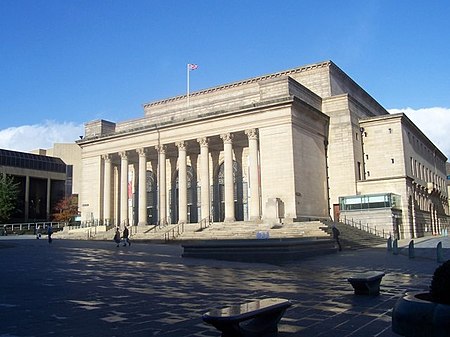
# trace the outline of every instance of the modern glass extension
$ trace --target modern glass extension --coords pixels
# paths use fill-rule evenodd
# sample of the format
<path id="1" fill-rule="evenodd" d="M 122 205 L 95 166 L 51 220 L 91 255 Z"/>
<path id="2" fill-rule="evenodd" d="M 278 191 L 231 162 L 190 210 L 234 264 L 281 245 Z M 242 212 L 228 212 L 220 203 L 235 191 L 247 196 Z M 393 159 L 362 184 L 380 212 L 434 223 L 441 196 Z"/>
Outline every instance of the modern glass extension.
<path id="1" fill-rule="evenodd" d="M 343 211 L 361 210 L 378 209 L 385 208 L 396 209 L 400 209 L 401 205 L 401 196 L 391 193 L 384 193 L 386 194 L 381 194 L 361 195 L 341 197 L 339 199 L 340 210 Z"/>

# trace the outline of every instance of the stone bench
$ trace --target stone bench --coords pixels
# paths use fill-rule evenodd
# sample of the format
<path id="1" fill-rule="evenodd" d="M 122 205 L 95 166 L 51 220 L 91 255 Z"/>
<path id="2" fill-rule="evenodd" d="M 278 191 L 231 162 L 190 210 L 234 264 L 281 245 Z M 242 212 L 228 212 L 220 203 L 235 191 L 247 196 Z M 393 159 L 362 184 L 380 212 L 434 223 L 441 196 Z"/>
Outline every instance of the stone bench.
<path id="1" fill-rule="evenodd" d="M 367 271 L 369 272 L 358 273 L 348 278 L 348 282 L 352 285 L 354 289 L 354 293 L 357 295 L 378 295 L 380 290 L 380 284 L 382 279 L 385 274 L 384 272 L 376 271 Z"/>
<path id="2" fill-rule="evenodd" d="M 292 303 L 288 300 L 280 298 L 268 298 L 250 302 L 231 306 L 219 309 L 213 309 L 203 315 L 202 318 L 205 322 L 212 325 L 222 332 L 222 337 L 235 337 L 258 336 L 277 336 L 278 332 L 278 323 L 286 310 Z"/>

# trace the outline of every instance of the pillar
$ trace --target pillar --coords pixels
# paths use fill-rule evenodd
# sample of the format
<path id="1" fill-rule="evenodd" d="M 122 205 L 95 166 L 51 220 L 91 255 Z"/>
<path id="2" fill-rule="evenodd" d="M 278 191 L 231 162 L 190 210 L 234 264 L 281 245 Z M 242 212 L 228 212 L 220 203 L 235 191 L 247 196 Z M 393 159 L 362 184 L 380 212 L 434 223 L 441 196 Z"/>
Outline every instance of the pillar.
<path id="1" fill-rule="evenodd" d="M 120 223 L 119 221 L 120 226 L 128 226 L 128 159 L 126 151 L 118 152 L 121 159 L 120 176 Z"/>
<path id="2" fill-rule="evenodd" d="M 166 199 L 166 156 L 165 149 L 166 149 L 164 145 L 160 145 L 155 147 L 158 152 L 158 199 L 159 219 L 159 223 L 163 225 L 167 223 Z"/>
<path id="3" fill-rule="evenodd" d="M 178 148 L 178 197 L 179 201 L 178 210 L 179 217 L 178 222 L 181 223 L 187 223 L 187 165 L 186 144 L 183 142 L 179 142 L 175 144 Z"/>
<path id="4" fill-rule="evenodd" d="M 25 221 L 29 222 L 29 200 L 30 182 L 30 176 L 28 175 L 26 175 L 25 186 L 25 202 L 24 217 Z"/>
<path id="5" fill-rule="evenodd" d="M 147 200 L 146 183 L 147 163 L 146 152 L 144 148 L 140 148 L 135 151 L 138 153 L 139 159 L 139 166 L 138 171 L 139 169 L 138 182 L 138 226 L 147 225 Z"/>
<path id="6" fill-rule="evenodd" d="M 46 207 L 46 218 L 49 219 L 51 218 L 51 179 L 49 178 L 48 177 L 47 182 Z"/>
<path id="7" fill-rule="evenodd" d="M 209 169 L 209 155 L 208 138 L 204 138 L 198 139 L 200 146 L 200 177 L 201 185 L 200 189 L 201 199 L 201 219 L 207 218 L 209 222 L 210 216 L 210 187 L 209 176 L 210 178 Z"/>
<path id="8" fill-rule="evenodd" d="M 224 145 L 224 177 L 225 191 L 224 195 L 225 201 L 225 215 L 224 222 L 231 222 L 235 221 L 234 213 L 234 192 L 233 169 L 233 164 L 232 141 L 232 134 L 229 133 L 221 135 Z"/>
<path id="9" fill-rule="evenodd" d="M 258 137 L 256 129 L 251 129 L 244 132 L 248 135 L 249 147 L 249 167 L 250 199 L 250 209 L 249 215 L 251 221 L 257 221 L 261 219 L 260 200 L 259 172 L 258 163 Z"/>
<path id="10" fill-rule="evenodd" d="M 111 156 L 107 154 L 103 156 L 104 164 L 104 206 L 103 208 L 104 212 L 103 216 L 104 224 L 109 226 L 111 223 L 111 191 L 112 173 L 112 169 Z"/>

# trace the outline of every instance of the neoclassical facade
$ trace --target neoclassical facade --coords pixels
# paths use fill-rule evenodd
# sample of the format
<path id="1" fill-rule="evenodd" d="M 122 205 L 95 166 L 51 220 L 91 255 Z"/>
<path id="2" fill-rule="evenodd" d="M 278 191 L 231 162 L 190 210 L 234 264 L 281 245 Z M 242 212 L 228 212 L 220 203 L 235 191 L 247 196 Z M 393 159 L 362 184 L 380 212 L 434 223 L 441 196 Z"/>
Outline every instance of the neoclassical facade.
<path id="1" fill-rule="evenodd" d="M 366 157 L 361 122 L 373 120 L 383 124 L 388 112 L 332 62 L 327 61 L 195 92 L 188 97 L 180 96 L 144 104 L 144 114 L 142 118 L 115 123 L 103 120 L 92 121 L 86 124 L 84 137 L 78 143 L 82 151 L 82 178 L 80 196 L 80 207 L 83 221 L 95 221 L 118 225 L 128 224 L 137 225 L 164 223 L 194 223 L 205 219 L 232 223 L 242 221 L 267 222 L 292 222 L 313 219 L 338 218 L 340 197 L 381 192 L 376 188 L 372 191 L 369 183 L 363 190 L 361 183 L 375 179 L 374 173 L 369 177 L 366 173 Z M 398 213 L 403 225 L 403 235 L 412 235 L 411 208 L 403 205 Z M 440 171 L 441 162 L 445 165 L 446 157 L 429 142 L 429 146 L 439 155 L 439 168 L 435 177 L 445 178 L 445 172 Z M 442 217 L 448 210 L 448 202 L 442 193 Z M 400 199 L 408 198 L 406 188 Z M 395 193 L 387 188 L 382 193 Z"/>

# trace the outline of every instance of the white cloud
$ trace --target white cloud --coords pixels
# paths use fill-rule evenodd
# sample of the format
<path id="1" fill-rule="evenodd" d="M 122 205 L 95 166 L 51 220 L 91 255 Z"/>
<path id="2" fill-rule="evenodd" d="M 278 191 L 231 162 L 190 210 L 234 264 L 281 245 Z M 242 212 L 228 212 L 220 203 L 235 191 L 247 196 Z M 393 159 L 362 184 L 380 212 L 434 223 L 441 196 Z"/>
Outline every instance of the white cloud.
<path id="1" fill-rule="evenodd" d="M 449 158 L 450 156 L 450 139 L 449 135 L 450 127 L 450 108 L 437 107 L 427 108 L 415 109 L 411 108 L 397 109 L 387 109 L 391 114 L 403 112 L 440 150 L 442 152 Z"/>
<path id="2" fill-rule="evenodd" d="M 46 121 L 44 124 L 26 125 L 15 127 L 11 127 L 6 129 L 0 130 L 0 148 L 5 149 L 26 152 L 36 149 L 42 148 L 45 149 L 52 148 L 54 143 L 72 143 L 78 139 L 80 135 L 84 135 L 84 126 L 69 122 L 60 123 L 53 121 Z"/>

